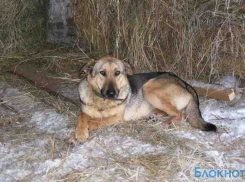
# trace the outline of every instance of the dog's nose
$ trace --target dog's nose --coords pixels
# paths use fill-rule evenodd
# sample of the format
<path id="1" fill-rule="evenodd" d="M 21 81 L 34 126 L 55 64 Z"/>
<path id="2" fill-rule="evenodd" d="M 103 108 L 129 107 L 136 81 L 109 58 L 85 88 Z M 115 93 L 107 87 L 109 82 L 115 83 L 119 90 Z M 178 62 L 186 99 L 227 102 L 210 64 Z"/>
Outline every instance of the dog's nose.
<path id="1" fill-rule="evenodd" d="M 118 95 L 118 92 L 117 91 L 111 83 L 107 89 L 102 89 L 101 92 L 102 96 L 107 99 L 116 99 Z"/>
<path id="2" fill-rule="evenodd" d="M 113 90 L 110 89 L 106 91 L 106 94 L 107 98 L 116 98 L 115 95 L 116 97 L 116 92 L 113 88 Z"/>

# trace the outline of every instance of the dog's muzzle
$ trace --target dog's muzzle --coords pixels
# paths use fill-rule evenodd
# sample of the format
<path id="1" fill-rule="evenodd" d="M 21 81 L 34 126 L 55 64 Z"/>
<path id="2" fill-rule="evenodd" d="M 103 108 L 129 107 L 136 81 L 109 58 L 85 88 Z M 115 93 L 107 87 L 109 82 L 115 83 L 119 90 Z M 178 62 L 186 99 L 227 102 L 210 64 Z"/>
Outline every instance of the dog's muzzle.
<path id="1" fill-rule="evenodd" d="M 118 96 L 118 92 L 113 86 L 113 84 L 110 84 L 108 88 L 109 89 L 102 89 L 101 91 L 101 95 L 106 99 L 116 99 Z"/>

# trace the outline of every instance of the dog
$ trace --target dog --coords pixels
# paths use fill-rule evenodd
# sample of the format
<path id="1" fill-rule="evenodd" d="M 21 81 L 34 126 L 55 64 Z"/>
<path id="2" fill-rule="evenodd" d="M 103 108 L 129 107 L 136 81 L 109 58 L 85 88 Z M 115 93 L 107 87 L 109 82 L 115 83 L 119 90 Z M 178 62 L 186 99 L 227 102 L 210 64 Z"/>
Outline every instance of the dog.
<path id="1" fill-rule="evenodd" d="M 95 129 L 108 126 L 119 123 L 124 121 L 135 120 L 149 116 L 152 112 L 156 111 L 163 112 L 169 115 L 172 118 L 166 123 L 170 124 L 173 122 L 181 121 L 183 117 L 182 110 L 185 109 L 186 119 L 192 127 L 205 131 L 212 131 L 216 132 L 217 128 L 216 126 L 203 120 L 199 107 L 199 101 L 198 96 L 194 88 L 173 73 L 167 72 L 157 72 L 133 74 L 133 72 L 130 65 L 114 57 L 104 57 L 96 61 L 92 61 L 82 68 L 83 72 L 86 73 L 86 78 L 81 81 L 79 85 L 79 92 L 80 96 L 82 113 L 78 118 L 74 136 L 69 139 L 70 143 L 79 142 L 83 142 L 87 140 L 89 136 L 89 132 Z"/>

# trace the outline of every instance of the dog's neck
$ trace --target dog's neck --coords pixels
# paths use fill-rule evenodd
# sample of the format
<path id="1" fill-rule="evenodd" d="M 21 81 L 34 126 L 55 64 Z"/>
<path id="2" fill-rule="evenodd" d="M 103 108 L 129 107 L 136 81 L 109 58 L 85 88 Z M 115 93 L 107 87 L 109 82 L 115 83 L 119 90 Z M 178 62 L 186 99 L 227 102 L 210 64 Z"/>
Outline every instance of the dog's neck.
<path id="1" fill-rule="evenodd" d="M 128 96 L 124 99 L 106 99 L 108 100 L 115 101 L 120 101 L 122 102 L 118 103 L 117 104 L 110 107 L 105 107 L 105 109 L 100 108 L 102 109 L 98 109 L 98 111 L 102 111 L 116 107 L 122 104 L 127 100 Z M 95 105 L 87 103 L 86 103 L 81 99 L 80 98 L 82 105 L 93 107 Z M 101 96 L 97 95 L 99 97 L 105 100 L 106 100 L 105 98 Z"/>

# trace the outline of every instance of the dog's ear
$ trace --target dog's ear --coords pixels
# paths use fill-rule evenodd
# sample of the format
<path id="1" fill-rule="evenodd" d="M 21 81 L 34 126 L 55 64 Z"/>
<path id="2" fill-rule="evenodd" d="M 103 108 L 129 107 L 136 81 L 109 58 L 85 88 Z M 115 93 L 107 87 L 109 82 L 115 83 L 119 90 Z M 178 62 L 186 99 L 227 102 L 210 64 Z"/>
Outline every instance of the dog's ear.
<path id="1" fill-rule="evenodd" d="M 96 61 L 92 59 L 93 60 L 91 60 L 83 66 L 82 67 L 80 70 L 80 73 L 83 74 L 91 74 L 93 70 L 93 68 L 96 63 Z"/>
<path id="2" fill-rule="evenodd" d="M 133 75 L 134 73 L 132 68 L 128 63 L 124 62 L 125 71 L 126 75 Z"/>

